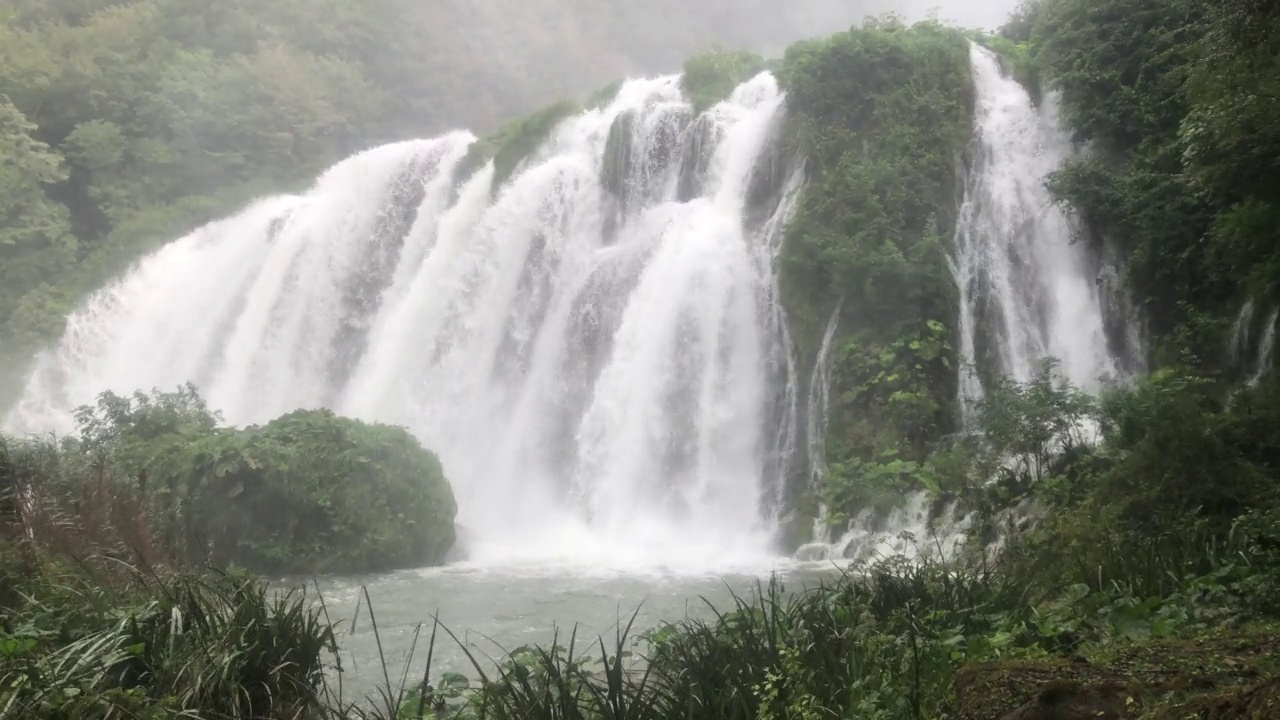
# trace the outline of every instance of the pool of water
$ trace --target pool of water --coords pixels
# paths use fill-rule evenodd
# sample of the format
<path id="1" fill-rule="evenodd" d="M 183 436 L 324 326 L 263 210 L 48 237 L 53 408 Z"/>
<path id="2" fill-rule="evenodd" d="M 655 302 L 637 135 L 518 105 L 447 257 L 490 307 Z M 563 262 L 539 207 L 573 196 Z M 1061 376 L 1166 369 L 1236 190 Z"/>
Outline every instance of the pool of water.
<path id="1" fill-rule="evenodd" d="M 704 572 L 625 571 L 567 566 L 485 566 L 466 563 L 373 576 L 318 581 L 331 620 L 341 625 L 343 695 L 348 700 L 361 700 L 384 683 L 382 657 L 394 686 L 407 674 L 410 686 L 420 681 L 427 659 L 427 647 L 434 615 L 457 636 L 459 643 L 440 632 L 432 656 L 433 679 L 446 670 L 476 677 L 459 641 L 484 664 L 526 644 L 551 644 L 558 629 L 564 642 L 576 627 L 580 646 L 601 636 L 612 653 L 617 632 L 635 615 L 632 636 L 669 621 L 714 617 L 711 607 L 732 608 L 734 594 L 747 597 L 775 574 L 789 591 L 809 587 L 838 572 L 832 563 L 802 563 L 783 559 L 756 567 Z M 365 597 L 366 589 L 378 630 L 375 636 Z"/>

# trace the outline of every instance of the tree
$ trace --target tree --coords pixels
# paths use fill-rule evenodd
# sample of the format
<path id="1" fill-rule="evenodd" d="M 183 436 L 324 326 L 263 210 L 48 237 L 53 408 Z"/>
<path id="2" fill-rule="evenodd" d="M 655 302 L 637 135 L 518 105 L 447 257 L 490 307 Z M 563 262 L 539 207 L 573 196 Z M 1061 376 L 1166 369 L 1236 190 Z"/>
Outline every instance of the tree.
<path id="1" fill-rule="evenodd" d="M 47 145 L 33 138 L 36 127 L 4 96 L 0 95 L 0 158 L 5 159 L 0 165 L 0 301 L 0 323 L 7 321 L 17 307 L 21 296 L 45 283 L 53 282 L 75 262 L 76 242 L 70 231 L 67 209 L 49 198 L 46 188 L 67 178 L 63 159 Z"/>

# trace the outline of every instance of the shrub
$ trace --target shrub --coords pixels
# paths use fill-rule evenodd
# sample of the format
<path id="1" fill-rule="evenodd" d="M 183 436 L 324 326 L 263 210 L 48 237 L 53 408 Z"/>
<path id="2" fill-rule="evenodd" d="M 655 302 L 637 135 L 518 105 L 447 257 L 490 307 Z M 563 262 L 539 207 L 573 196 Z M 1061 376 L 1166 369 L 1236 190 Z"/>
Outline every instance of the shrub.
<path id="1" fill-rule="evenodd" d="M 62 484 L 86 489 L 89 477 L 107 477 L 120 492 L 135 494 L 161 534 L 160 545 L 181 562 L 243 567 L 267 573 L 367 572 L 440 563 L 453 544 L 456 504 L 438 460 L 403 429 L 340 418 L 328 411 L 297 411 L 264 425 L 240 430 L 217 427 L 217 420 L 190 386 L 175 393 L 138 394 L 129 399 L 105 392 L 94 407 L 79 411 L 80 436 L 65 447 Z"/>

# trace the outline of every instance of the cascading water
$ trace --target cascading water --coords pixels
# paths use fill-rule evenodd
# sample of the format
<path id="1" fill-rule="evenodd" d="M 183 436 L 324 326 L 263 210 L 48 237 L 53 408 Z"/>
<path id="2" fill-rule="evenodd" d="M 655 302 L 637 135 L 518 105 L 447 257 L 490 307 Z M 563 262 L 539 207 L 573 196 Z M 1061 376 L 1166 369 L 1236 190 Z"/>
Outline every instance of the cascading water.
<path id="1" fill-rule="evenodd" d="M 373 149 L 334 166 L 305 196 L 264 199 L 236 217 L 204 227 L 147 258 L 130 275 L 92 297 L 72 316 L 61 344 L 44 353 L 8 423 L 13 429 L 67 429 L 73 408 L 104 390 L 170 389 L 190 380 L 232 424 L 258 423 L 300 407 L 326 406 L 360 418 L 404 425 L 440 455 L 460 501 L 459 521 L 477 541 L 468 551 L 476 562 L 584 562 L 631 568 L 650 566 L 720 567 L 769 557 L 775 507 L 796 433 L 794 386 L 772 264 L 800 177 L 781 169 L 773 136 L 784 110 L 777 82 L 767 72 L 739 87 L 731 98 L 696 118 L 675 77 L 628 82 L 610 105 L 567 120 L 493 197 L 493 164 L 458 184 L 455 173 L 474 137 L 465 133 Z"/>
<path id="2" fill-rule="evenodd" d="M 1101 269 L 1085 243 L 1073 242 L 1073 223 L 1055 204 L 1046 186 L 1047 176 L 1063 164 L 1073 152 L 1067 134 L 1059 128 L 1053 95 L 1049 95 L 1038 110 L 1025 88 L 1003 71 L 997 54 L 973 44 L 971 51 L 972 72 L 977 94 L 973 158 L 957 228 L 954 267 L 961 294 L 961 351 L 966 370 L 962 378 L 962 407 L 982 396 L 982 371 L 998 373 L 1023 383 L 1033 377 L 1046 357 L 1056 358 L 1061 376 L 1085 390 L 1096 390 L 1122 376 L 1122 364 L 1108 337 Z"/>
<path id="3" fill-rule="evenodd" d="M 1122 376 L 1123 364 L 1110 339 L 1104 271 L 1085 243 L 1073 242 L 1073 223 L 1054 203 L 1046 186 L 1047 176 L 1063 164 L 1072 151 L 1068 136 L 1059 127 L 1052 95 L 1038 109 L 1025 88 L 1003 71 L 997 54 L 971 44 L 970 60 L 976 95 L 972 157 L 957 225 L 952 267 L 959 290 L 960 407 L 965 425 L 973 423 L 974 403 L 982 397 L 984 377 L 1006 377 L 1023 382 L 1033 378 L 1045 358 L 1057 358 L 1060 376 L 1085 390 L 1096 390 Z M 967 518 L 955 517 L 953 509 L 939 510 L 921 493 L 885 519 L 866 513 L 852 522 L 850 531 L 826 552 L 853 559 L 892 554 L 950 554 L 961 540 Z"/>
<path id="4" fill-rule="evenodd" d="M 812 377 L 810 381 L 806 415 L 808 461 L 811 492 L 820 492 L 826 473 L 825 437 L 829 418 L 829 392 L 831 365 L 831 350 L 839 324 L 843 302 L 839 302 L 827 323 L 815 363 Z M 825 504 L 821 504 L 814 525 L 814 541 L 820 545 L 830 543 L 830 530 L 828 520 L 828 509 Z"/>
<path id="5" fill-rule="evenodd" d="M 1257 386 L 1272 368 L 1276 342 L 1277 326 L 1280 322 L 1280 308 L 1272 312 L 1264 326 L 1262 339 L 1259 344 L 1257 359 L 1254 371 L 1247 383 L 1252 386 Z"/>
<path id="6" fill-rule="evenodd" d="M 1262 323 L 1258 326 L 1258 316 L 1253 300 L 1246 300 L 1238 314 L 1229 337 L 1226 355 L 1229 364 L 1243 374 L 1246 386 L 1257 386 L 1272 368 L 1276 341 L 1277 326 L 1280 322 L 1280 308 L 1275 309 L 1264 317 Z"/>

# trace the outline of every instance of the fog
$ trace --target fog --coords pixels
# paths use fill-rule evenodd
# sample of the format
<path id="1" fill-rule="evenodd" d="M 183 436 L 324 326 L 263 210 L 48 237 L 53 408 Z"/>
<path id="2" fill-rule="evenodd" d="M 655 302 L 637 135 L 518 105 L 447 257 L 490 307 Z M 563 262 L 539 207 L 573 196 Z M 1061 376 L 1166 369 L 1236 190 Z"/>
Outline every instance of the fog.
<path id="1" fill-rule="evenodd" d="M 799 39 L 838 32 L 859 23 L 866 17 L 894 13 L 914 22 L 931 17 L 968 27 L 993 29 L 1001 25 L 1018 4 L 1017 0 L 869 0 L 697 0 L 686 4 L 696 21 L 709 18 L 708 33 L 723 42 L 748 45 L 767 54 L 780 54 L 788 44 Z"/>
<path id="2" fill-rule="evenodd" d="M 417 74 L 415 92 L 433 99 L 431 130 L 463 125 L 485 133 L 502 121 L 564 97 L 582 97 L 614 80 L 628 76 L 677 72 L 686 58 L 716 45 L 754 50 L 767 56 L 778 56 L 794 41 L 843 31 L 869 17 L 894 12 L 913 22 L 931 16 L 968 27 L 996 28 L 1009 16 L 1019 0 L 615 0 L 390 0 L 399 7 L 414 38 L 414 59 L 405 63 L 407 71 Z"/>

